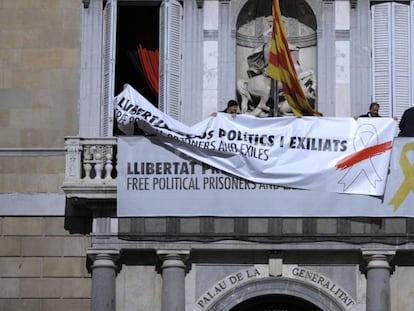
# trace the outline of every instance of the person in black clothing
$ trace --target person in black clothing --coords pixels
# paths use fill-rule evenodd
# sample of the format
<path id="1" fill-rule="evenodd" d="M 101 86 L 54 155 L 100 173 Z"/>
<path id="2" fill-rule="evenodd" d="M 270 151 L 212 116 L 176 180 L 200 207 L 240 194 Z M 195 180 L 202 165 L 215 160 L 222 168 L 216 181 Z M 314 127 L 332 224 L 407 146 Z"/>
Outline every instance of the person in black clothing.
<path id="1" fill-rule="evenodd" d="M 379 112 L 380 105 L 378 103 L 374 102 L 372 102 L 369 107 L 369 111 L 365 114 L 358 116 L 361 117 L 380 117 Z"/>
<path id="2" fill-rule="evenodd" d="M 400 137 L 414 137 L 414 107 L 412 107 L 405 110 L 399 123 L 399 127 L 400 131 L 398 135 Z"/>
<path id="3" fill-rule="evenodd" d="M 227 104 L 227 108 L 219 112 L 230 113 L 234 118 L 238 113 L 238 107 L 239 107 L 238 103 L 234 100 L 229 100 Z M 216 116 L 217 114 L 217 112 L 215 112 L 211 114 L 213 115 L 211 116 Z"/>

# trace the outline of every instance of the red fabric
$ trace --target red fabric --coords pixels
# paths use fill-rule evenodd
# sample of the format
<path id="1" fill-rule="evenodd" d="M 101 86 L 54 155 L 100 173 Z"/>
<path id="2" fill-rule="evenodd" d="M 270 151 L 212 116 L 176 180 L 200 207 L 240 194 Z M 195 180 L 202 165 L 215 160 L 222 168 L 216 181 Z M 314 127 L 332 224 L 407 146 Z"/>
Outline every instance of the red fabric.
<path id="1" fill-rule="evenodd" d="M 159 88 L 159 50 L 149 50 L 144 48 L 140 43 L 137 48 L 138 53 L 140 62 L 142 66 L 146 79 L 154 94 L 158 96 Z"/>
<path id="2" fill-rule="evenodd" d="M 314 111 L 305 95 L 297 75 L 291 53 L 290 54 L 289 45 L 279 5 L 279 0 L 273 0 L 272 6 L 273 22 L 271 46 L 269 60 L 268 75 L 273 79 L 281 82 L 284 90 L 285 96 L 295 115 L 320 115 L 320 112 Z"/>
<path id="3" fill-rule="evenodd" d="M 387 141 L 387 142 L 380 144 L 375 145 L 358 151 L 348 156 L 341 160 L 335 165 L 337 169 L 345 169 L 350 167 L 354 165 L 355 164 L 383 153 L 387 151 L 392 149 L 392 143 L 391 141 Z"/>

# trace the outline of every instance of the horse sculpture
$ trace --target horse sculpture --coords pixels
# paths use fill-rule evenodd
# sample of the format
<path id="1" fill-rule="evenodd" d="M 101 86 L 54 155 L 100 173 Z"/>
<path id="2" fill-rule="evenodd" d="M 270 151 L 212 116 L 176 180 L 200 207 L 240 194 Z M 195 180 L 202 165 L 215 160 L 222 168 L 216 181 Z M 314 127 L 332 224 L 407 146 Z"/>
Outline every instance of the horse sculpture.
<path id="1" fill-rule="evenodd" d="M 241 99 L 241 113 L 250 114 L 259 117 L 267 117 L 273 115 L 268 103 L 271 93 L 271 78 L 267 76 L 267 71 L 270 43 L 266 44 L 254 50 L 252 54 L 247 59 L 249 67 L 248 72 L 249 79 L 241 79 L 237 81 L 237 90 Z M 302 71 L 298 62 L 296 62 L 296 70 L 298 74 L 298 79 L 306 96 L 312 105 L 316 98 L 316 79 L 313 70 Z M 277 83 L 277 88 L 276 93 L 280 100 L 278 106 L 278 110 L 281 115 L 293 115 L 293 111 L 287 102 L 284 96 L 283 88 L 281 83 Z M 290 46 L 290 51 L 297 51 L 298 48 Z"/>
<path id="2" fill-rule="evenodd" d="M 270 97 L 271 85 L 271 79 L 264 74 L 261 74 L 248 79 L 237 80 L 237 89 L 240 95 L 241 99 L 241 114 L 247 113 L 251 110 L 250 114 L 262 117 L 266 117 L 270 112 L 270 108 L 267 103 Z M 260 98 L 259 102 L 256 107 L 253 105 L 254 101 L 252 97 L 253 96 Z"/>

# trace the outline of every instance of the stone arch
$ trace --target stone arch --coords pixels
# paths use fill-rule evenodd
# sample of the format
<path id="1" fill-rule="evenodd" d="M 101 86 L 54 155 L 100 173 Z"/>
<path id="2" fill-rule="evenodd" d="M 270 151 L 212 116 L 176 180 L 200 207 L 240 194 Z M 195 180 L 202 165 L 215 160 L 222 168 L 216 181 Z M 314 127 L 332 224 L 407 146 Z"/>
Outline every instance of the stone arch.
<path id="1" fill-rule="evenodd" d="M 284 295 L 299 298 L 307 301 L 324 311 L 345 311 L 346 309 L 333 297 L 324 291 L 302 281 L 288 278 L 273 278 L 262 278 L 247 282 L 226 293 L 207 309 L 205 311 L 229 311 L 234 307 L 252 298 L 268 295 Z"/>
<path id="2" fill-rule="evenodd" d="M 276 110 L 283 115 L 293 115 L 293 112 L 287 103 L 281 85 L 277 91 L 271 92 L 271 80 L 267 75 L 273 19 L 272 14 L 272 0 L 258 2 L 254 0 L 242 0 L 236 2 L 232 8 L 233 18 L 232 28 L 235 32 L 236 56 L 235 60 L 236 68 L 236 76 L 237 98 L 241 105 L 241 112 L 261 117 L 272 116 Z M 298 76 L 299 81 L 311 105 L 316 105 L 317 91 L 317 18 L 312 8 L 306 0 L 280 0 L 280 6 L 289 43 L 289 47 Z M 276 96 L 279 106 L 275 111 L 273 100 Z"/>
<path id="3" fill-rule="evenodd" d="M 230 5 L 231 5 L 231 26 L 232 30 L 237 28 L 237 23 L 239 16 L 240 13 L 242 9 L 246 4 L 250 0 L 240 0 L 236 1 L 231 1 Z M 316 22 L 318 24 L 320 23 L 320 19 L 318 18 L 320 9 L 320 2 L 322 2 L 322 0 L 302 0 L 299 2 L 303 2 L 304 5 L 308 6 L 311 11 L 315 14 Z M 287 1 L 291 2 L 291 0 L 279 0 L 282 1 Z M 270 2 L 273 0 L 269 0 Z"/>

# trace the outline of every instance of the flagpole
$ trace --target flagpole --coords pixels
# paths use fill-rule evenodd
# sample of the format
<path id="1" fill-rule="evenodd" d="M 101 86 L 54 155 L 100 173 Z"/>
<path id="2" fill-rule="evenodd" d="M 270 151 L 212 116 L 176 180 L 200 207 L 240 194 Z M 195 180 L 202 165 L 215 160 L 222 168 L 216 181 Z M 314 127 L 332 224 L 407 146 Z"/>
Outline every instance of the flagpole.
<path id="1" fill-rule="evenodd" d="M 271 45 L 269 59 L 268 76 L 274 80 L 278 80 L 283 86 L 285 97 L 288 103 L 291 107 L 295 115 L 300 115 L 314 113 L 314 111 L 305 95 L 297 75 L 289 47 L 289 45 L 279 5 L 279 0 L 273 0 L 272 5 L 273 24 Z"/>
<path id="2" fill-rule="evenodd" d="M 271 79 L 271 88 L 270 93 L 271 91 L 271 97 L 273 97 L 273 116 L 278 117 L 280 116 L 279 104 L 278 85 L 278 81 L 273 79 Z"/>

